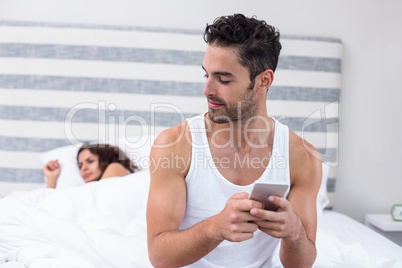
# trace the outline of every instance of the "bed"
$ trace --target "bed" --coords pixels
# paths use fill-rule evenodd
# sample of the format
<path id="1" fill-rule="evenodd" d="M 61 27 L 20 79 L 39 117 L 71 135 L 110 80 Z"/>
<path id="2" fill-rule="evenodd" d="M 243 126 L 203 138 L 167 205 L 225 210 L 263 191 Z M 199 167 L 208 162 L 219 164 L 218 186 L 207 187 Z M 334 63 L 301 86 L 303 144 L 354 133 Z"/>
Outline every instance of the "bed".
<path id="1" fill-rule="evenodd" d="M 58 189 L 39 189 L 27 192 L 15 192 L 0 200 L 0 268 L 27 267 L 33 268 L 40 267 L 120 267 L 151 267 L 147 253 L 145 216 L 147 192 L 149 185 L 149 171 L 144 169 L 138 172 L 122 178 L 112 178 L 96 182 Z M 328 209 L 320 212 L 318 220 L 317 241 L 318 255 L 314 267 L 402 267 L 402 249 L 391 241 L 358 222 L 340 213 Z"/>
<path id="2" fill-rule="evenodd" d="M 201 66 L 205 44 L 202 39 L 202 30 L 193 30 L 120 26 L 0 21 L 0 149 L 0 264 L 0 268 L 15 267 L 150 267 L 146 247 L 145 207 L 149 182 L 148 161 L 149 149 L 155 136 L 161 131 L 205 110 L 206 102 L 202 94 L 204 80 Z M 335 196 L 338 160 L 338 106 L 341 82 L 342 42 L 335 37 L 282 36 L 283 48 L 273 86 L 269 90 L 267 101 L 269 113 L 319 149 L 323 163 L 323 179 L 317 202 L 319 218 L 317 241 L 318 256 L 314 267 L 402 267 L 402 249 L 398 246 L 360 223 L 332 209 Z M 84 184 L 78 174 L 75 158 L 78 146 L 87 141 L 101 141 L 120 146 L 142 171 L 124 177 Z M 62 166 L 62 172 L 56 189 L 46 189 L 41 168 L 49 159 L 58 159 Z"/>

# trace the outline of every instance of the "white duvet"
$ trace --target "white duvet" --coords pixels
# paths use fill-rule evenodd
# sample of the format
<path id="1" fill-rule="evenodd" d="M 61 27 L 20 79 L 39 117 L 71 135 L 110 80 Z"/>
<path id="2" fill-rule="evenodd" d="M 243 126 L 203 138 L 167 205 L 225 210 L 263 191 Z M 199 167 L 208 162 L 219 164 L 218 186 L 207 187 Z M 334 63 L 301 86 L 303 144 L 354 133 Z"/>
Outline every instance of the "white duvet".
<path id="1" fill-rule="evenodd" d="M 71 188 L 58 190 L 50 189 L 41 189 L 26 193 L 15 193 L 0 200 L 0 268 L 41 268 L 54 267 L 67 268 L 71 267 L 122 268 L 128 267 L 133 268 L 152 267 L 148 259 L 146 240 L 146 206 L 149 183 L 149 170 L 142 171 L 120 178 L 112 178 Z M 339 267 L 365 267 L 388 267 L 397 268 L 402 267 L 402 248 L 381 236 L 365 226 L 340 213 L 334 212 L 326 212 L 319 218 L 317 234 L 317 245 L 318 255 L 314 268 Z"/>
<path id="2" fill-rule="evenodd" d="M 0 200 L 0 268 L 15 267 L 43 268 L 50 267 L 94 267 L 98 268 L 107 267 L 151 267 L 148 258 L 146 240 L 146 231 L 145 212 L 149 182 L 149 173 L 146 169 L 125 177 L 117 178 L 111 178 L 77 187 L 59 190 L 51 189 L 41 189 L 28 193 L 14 193 Z"/>

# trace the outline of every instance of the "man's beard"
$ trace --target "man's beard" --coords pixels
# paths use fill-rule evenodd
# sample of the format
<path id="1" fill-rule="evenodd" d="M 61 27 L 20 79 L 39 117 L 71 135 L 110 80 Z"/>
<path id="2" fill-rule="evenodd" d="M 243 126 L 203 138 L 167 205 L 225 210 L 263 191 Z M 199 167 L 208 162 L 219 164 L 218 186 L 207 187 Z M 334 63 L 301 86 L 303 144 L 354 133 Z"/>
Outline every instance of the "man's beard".
<path id="1" fill-rule="evenodd" d="M 220 109 L 216 109 L 209 108 L 208 116 L 211 121 L 218 124 L 222 124 L 231 122 L 244 123 L 249 119 L 255 116 L 257 112 L 257 104 L 254 98 L 254 90 L 249 88 L 240 96 L 239 101 L 232 103 L 227 103 L 222 99 L 212 96 L 207 98 L 215 103 L 224 105 Z"/>

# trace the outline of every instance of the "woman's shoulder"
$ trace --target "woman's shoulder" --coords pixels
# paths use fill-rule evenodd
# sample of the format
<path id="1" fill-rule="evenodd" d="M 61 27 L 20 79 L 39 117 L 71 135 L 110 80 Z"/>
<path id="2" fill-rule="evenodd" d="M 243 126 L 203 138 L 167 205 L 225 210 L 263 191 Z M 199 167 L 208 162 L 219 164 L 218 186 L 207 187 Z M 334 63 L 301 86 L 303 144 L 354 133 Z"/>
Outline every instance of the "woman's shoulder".
<path id="1" fill-rule="evenodd" d="M 121 163 L 113 162 L 114 163 L 110 163 L 106 168 L 103 174 L 101 179 L 113 177 L 119 177 L 128 175 L 129 173 L 127 170 Z"/>

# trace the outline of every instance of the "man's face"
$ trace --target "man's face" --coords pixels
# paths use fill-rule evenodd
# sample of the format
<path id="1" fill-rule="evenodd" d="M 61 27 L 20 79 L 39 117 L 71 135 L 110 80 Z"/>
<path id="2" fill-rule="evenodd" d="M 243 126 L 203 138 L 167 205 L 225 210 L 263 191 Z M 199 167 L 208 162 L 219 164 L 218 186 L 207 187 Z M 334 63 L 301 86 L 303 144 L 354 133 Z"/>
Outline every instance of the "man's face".
<path id="1" fill-rule="evenodd" d="M 233 48 L 220 47 L 209 45 L 206 50 L 203 63 L 203 67 L 207 81 L 203 92 L 208 101 L 209 111 L 208 115 L 211 121 L 219 124 L 231 122 L 244 122 L 255 115 L 257 110 L 257 104 L 254 98 L 254 88 L 250 81 L 248 70 L 238 62 L 238 57 Z"/>

